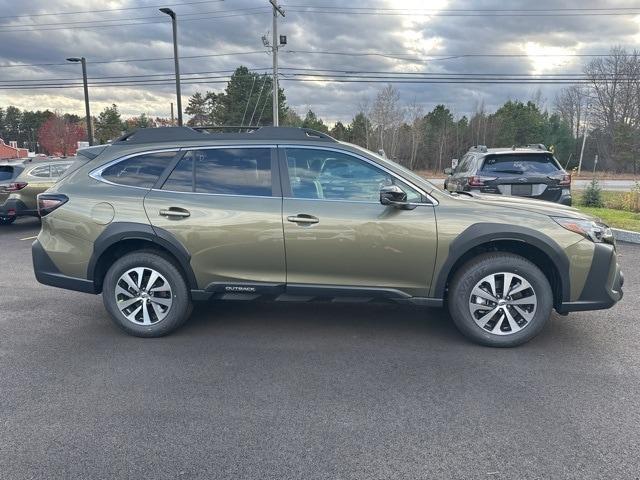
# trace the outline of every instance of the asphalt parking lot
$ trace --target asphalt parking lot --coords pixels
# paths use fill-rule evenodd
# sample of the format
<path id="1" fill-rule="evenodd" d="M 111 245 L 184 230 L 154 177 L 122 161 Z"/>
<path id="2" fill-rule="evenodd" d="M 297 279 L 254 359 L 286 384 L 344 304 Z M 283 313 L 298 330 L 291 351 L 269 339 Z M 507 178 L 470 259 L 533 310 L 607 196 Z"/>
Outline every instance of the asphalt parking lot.
<path id="1" fill-rule="evenodd" d="M 359 305 L 223 302 L 199 306 L 189 324 L 168 338 L 143 340 L 123 335 L 108 319 L 99 297 L 49 288 L 36 283 L 31 266 L 30 245 L 40 226 L 36 220 L 26 219 L 0 229 L 0 478 L 27 478 L 378 479 L 477 478 L 481 479 L 594 478 L 638 479 L 640 473 L 640 246 L 620 244 L 626 278 L 625 299 L 610 311 L 556 315 L 541 335 L 525 346 L 504 350 L 476 346 L 462 339 L 442 311 L 390 305 Z"/>

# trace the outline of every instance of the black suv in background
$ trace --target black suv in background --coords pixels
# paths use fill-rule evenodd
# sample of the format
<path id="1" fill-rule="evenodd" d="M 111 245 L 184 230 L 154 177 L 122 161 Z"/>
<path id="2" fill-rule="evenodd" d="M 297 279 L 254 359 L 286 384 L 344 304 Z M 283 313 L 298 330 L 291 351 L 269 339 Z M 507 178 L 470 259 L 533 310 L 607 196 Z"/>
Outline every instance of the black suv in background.
<path id="1" fill-rule="evenodd" d="M 449 175 L 444 182 L 445 189 L 452 192 L 464 192 L 507 195 L 527 197 L 559 203 L 571 206 L 571 176 L 563 169 L 550 151 L 542 143 L 525 147 L 499 148 L 488 148 L 484 146 L 473 146 L 464 156 L 453 169 L 447 168 L 444 172 Z"/>

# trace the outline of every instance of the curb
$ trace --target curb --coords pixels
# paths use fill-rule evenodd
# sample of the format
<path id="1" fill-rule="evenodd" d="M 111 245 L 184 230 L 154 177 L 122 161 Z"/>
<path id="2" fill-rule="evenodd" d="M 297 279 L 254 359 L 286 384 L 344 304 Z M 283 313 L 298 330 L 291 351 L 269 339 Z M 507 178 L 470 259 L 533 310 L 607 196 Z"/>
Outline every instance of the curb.
<path id="1" fill-rule="evenodd" d="M 619 229 L 612 228 L 613 234 L 616 241 L 628 242 L 629 243 L 640 244 L 640 232 L 637 232 Z"/>

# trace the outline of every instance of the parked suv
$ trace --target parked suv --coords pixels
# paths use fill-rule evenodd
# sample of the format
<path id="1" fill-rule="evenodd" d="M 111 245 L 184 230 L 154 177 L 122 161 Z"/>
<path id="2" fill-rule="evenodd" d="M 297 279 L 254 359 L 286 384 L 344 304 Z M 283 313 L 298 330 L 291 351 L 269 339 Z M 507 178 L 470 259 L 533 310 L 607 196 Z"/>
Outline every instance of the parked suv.
<path id="1" fill-rule="evenodd" d="M 527 197 L 559 203 L 571 206 L 571 176 L 563 169 L 550 151 L 542 143 L 522 148 L 493 148 L 489 149 L 485 146 L 473 146 L 458 163 L 455 169 L 445 168 L 445 173 L 449 175 L 445 182 L 445 189 L 450 191 L 510 195 Z"/>
<path id="2" fill-rule="evenodd" d="M 346 301 L 378 299 L 435 307 L 446 305 L 460 331 L 477 342 L 492 346 L 514 346 L 529 340 L 543 328 L 554 308 L 559 312 L 611 308 L 622 296 L 623 281 L 610 228 L 570 207 L 519 198 L 445 193 L 414 173 L 367 150 L 306 129 L 264 127 L 250 133 L 208 133 L 188 128 L 141 129 L 106 146 L 85 149 L 86 163 L 38 198 L 43 227 L 32 247 L 36 278 L 44 284 L 101 295 L 114 323 L 130 334 L 146 337 L 162 336 L 176 329 L 190 316 L 192 301 L 213 298 L 307 300 L 341 297 Z"/>
<path id="3" fill-rule="evenodd" d="M 37 195 L 45 191 L 56 183 L 72 164 L 74 160 L 58 160 L 56 161 L 25 163 L 18 168 L 18 174 L 4 187 L 0 183 L 0 200 L 5 200 L 0 205 L 0 225 L 12 223 L 19 216 L 38 216 Z M 0 176 L 2 169 L 0 164 Z"/>

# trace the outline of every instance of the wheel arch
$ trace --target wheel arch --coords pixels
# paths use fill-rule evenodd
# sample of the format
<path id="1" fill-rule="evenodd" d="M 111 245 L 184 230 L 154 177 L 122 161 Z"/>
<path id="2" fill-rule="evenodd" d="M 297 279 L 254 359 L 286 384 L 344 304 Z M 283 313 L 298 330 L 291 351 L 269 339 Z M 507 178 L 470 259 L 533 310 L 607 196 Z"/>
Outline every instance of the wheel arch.
<path id="1" fill-rule="evenodd" d="M 553 239 L 538 231 L 526 227 L 489 223 L 479 223 L 469 227 L 464 231 L 451 243 L 448 256 L 437 276 L 432 296 L 438 298 L 446 298 L 449 283 L 457 270 L 469 260 L 480 253 L 500 251 L 514 253 L 530 260 L 540 268 L 548 279 L 554 293 L 554 307 L 558 308 L 561 303 L 570 299 L 570 287 L 569 260 L 563 250 Z"/>
<path id="2" fill-rule="evenodd" d="M 162 253 L 175 263 L 183 275 L 190 289 L 197 289 L 197 280 L 190 264 L 191 256 L 182 243 L 166 230 L 154 228 L 147 224 L 128 222 L 118 222 L 108 226 L 94 242 L 94 250 L 87 268 L 87 279 L 93 281 L 97 293 L 101 293 L 103 281 L 109 265 L 122 255 L 134 251 L 146 249 L 153 249 Z"/>

